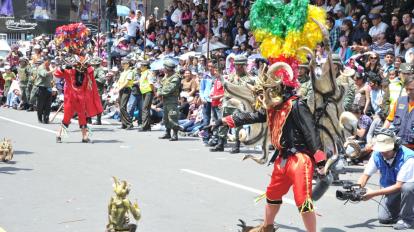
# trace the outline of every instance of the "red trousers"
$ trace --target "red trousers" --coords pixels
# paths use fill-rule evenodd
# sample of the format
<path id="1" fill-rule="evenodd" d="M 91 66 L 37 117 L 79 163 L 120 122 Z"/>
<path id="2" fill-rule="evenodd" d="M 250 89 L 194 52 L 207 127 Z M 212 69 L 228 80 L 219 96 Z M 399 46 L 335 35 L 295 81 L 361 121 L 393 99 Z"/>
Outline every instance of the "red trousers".
<path id="1" fill-rule="evenodd" d="M 271 177 L 271 181 L 267 188 L 266 195 L 268 202 L 281 202 L 282 198 L 289 190 L 293 184 L 294 199 L 301 212 L 310 205 L 313 208 L 311 197 L 312 187 L 313 167 L 313 163 L 311 159 L 308 155 L 301 153 L 297 153 L 288 157 L 284 165 L 282 163 L 282 156 L 277 157 L 274 166 L 273 172 Z"/>
<path id="2" fill-rule="evenodd" d="M 78 122 L 80 127 L 83 127 L 87 125 L 87 116 L 85 108 L 86 107 L 82 104 L 75 104 L 78 102 L 70 102 L 69 104 L 65 104 L 64 109 L 64 117 L 62 123 L 67 126 L 70 124 L 71 120 L 73 117 L 74 113 L 77 113 L 78 117 Z"/>

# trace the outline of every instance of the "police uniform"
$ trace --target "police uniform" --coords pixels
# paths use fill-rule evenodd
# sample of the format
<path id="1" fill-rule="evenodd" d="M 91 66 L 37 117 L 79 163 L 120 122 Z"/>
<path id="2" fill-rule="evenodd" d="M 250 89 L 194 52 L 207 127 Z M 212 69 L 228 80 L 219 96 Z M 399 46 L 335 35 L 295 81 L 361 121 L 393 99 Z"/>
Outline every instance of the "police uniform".
<path id="1" fill-rule="evenodd" d="M 238 105 L 234 105 L 233 100 L 227 91 L 225 91 L 223 102 L 223 109 L 222 111 L 223 117 L 231 115 L 238 110 Z M 245 72 L 244 76 L 240 76 L 235 73 L 230 75 L 227 81 L 235 85 L 242 86 L 249 84 L 254 85 L 254 80 Z M 217 151 L 224 151 L 224 143 L 226 142 L 226 138 L 229 130 L 229 126 L 221 126 L 218 131 L 219 143 L 220 144 L 209 150 L 214 152 Z M 242 127 L 236 127 L 235 130 L 235 144 L 232 148 L 231 153 L 240 153 L 240 146 L 239 133 Z M 247 64 L 247 58 L 242 55 L 237 55 L 234 60 L 234 64 L 245 65 Z"/>
<path id="2" fill-rule="evenodd" d="M 158 95 L 162 97 L 163 105 L 164 116 L 163 118 L 164 124 L 166 128 L 166 132 L 164 136 L 160 137 L 160 139 L 170 139 L 170 141 L 174 141 L 178 140 L 178 134 L 177 136 L 179 126 L 178 125 L 178 99 L 180 91 L 181 81 L 180 77 L 177 73 L 173 73 L 168 76 L 168 74 L 165 75 L 161 81 L 161 87 L 158 91 Z M 169 70 L 169 72 L 174 72 L 176 65 L 172 60 L 167 59 L 164 63 L 165 70 Z M 173 130 L 173 135 L 171 135 L 171 130 Z"/>
<path id="3" fill-rule="evenodd" d="M 132 120 L 128 112 L 127 107 L 128 102 L 131 94 L 131 90 L 133 85 L 134 79 L 134 72 L 131 68 L 131 67 L 126 68 L 128 69 L 123 70 L 117 83 L 117 87 L 119 91 L 119 99 L 118 97 L 121 116 L 122 129 L 132 129 L 133 127 Z M 130 64 L 130 60 L 129 59 L 125 59 L 123 60 L 122 61 L 122 65 L 127 64 L 131 65 Z M 126 86 L 121 86 L 121 85 L 126 82 Z"/>
<path id="4" fill-rule="evenodd" d="M 29 63 L 27 58 L 20 58 L 20 64 L 18 68 L 17 67 L 17 71 L 19 79 L 19 85 L 22 92 L 21 93 L 22 104 L 21 105 L 21 109 L 26 109 L 28 106 L 28 102 L 30 94 L 26 91 L 31 74 L 30 66 L 27 64 Z"/>
<path id="5" fill-rule="evenodd" d="M 34 83 L 34 85 L 38 88 L 37 101 L 37 111 L 38 121 L 42 123 L 49 123 L 49 116 L 51 108 L 51 97 L 52 87 L 53 73 L 49 70 L 47 70 L 44 64 L 40 66 L 39 66 L 37 70 L 37 77 Z"/>
<path id="6" fill-rule="evenodd" d="M 139 81 L 139 88 L 142 95 L 143 102 L 142 107 L 142 131 L 147 131 L 151 130 L 150 114 L 151 106 L 152 101 L 154 93 L 153 92 L 154 74 L 148 69 L 142 71 L 141 74 Z M 149 64 L 149 62 L 147 61 L 143 61 L 140 66 L 144 66 L 148 68 Z"/>
<path id="7" fill-rule="evenodd" d="M 26 90 L 27 94 L 27 96 L 30 96 L 28 100 L 29 104 L 29 108 L 28 111 L 33 111 L 35 106 L 36 106 L 37 101 L 38 87 L 35 85 L 34 84 L 36 80 L 38 75 L 37 75 L 39 67 L 43 62 L 43 61 L 44 60 L 40 59 L 36 61 L 32 70 L 32 74 L 30 79 L 29 77 L 29 79 Z"/>
<path id="8" fill-rule="evenodd" d="M 103 106 L 104 104 L 102 100 L 102 96 L 104 92 L 106 80 L 106 76 L 105 72 L 101 66 L 100 65 L 102 61 L 99 57 L 95 57 L 97 58 L 92 59 L 91 64 L 94 68 L 94 77 L 96 81 L 98 92 L 100 98 L 102 103 Z M 98 113 L 96 122 L 93 124 L 97 125 L 101 125 L 101 115 L 103 114 L 99 114 Z"/>

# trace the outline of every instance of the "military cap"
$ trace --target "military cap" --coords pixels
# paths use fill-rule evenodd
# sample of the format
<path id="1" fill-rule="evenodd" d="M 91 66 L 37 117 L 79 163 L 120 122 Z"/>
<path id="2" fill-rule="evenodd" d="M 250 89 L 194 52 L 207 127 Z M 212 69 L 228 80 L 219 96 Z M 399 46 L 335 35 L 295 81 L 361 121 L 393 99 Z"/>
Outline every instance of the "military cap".
<path id="1" fill-rule="evenodd" d="M 234 64 L 247 64 L 247 60 L 246 56 L 242 55 L 237 55 L 234 60 Z"/>
<path id="2" fill-rule="evenodd" d="M 90 64 L 93 65 L 100 65 L 102 61 L 102 59 L 98 57 L 95 57 L 91 59 Z"/>
<path id="3" fill-rule="evenodd" d="M 401 73 L 412 74 L 414 73 L 414 69 L 413 65 L 407 63 L 403 63 L 399 66 L 401 67 L 399 68 Z"/>
<path id="4" fill-rule="evenodd" d="M 167 69 L 175 69 L 176 65 L 174 61 L 171 59 L 165 59 L 164 62 L 164 67 Z"/>

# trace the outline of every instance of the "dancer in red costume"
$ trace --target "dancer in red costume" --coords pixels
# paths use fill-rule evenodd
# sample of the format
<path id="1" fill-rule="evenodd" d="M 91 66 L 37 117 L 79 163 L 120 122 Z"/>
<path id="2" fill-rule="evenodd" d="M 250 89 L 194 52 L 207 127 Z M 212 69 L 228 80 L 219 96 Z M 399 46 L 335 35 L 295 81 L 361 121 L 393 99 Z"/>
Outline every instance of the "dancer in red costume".
<path id="1" fill-rule="evenodd" d="M 95 116 L 103 111 L 97 88 L 96 82 L 94 78 L 94 70 L 86 61 L 82 62 L 78 58 L 75 62 L 72 58 L 72 63 L 75 63 L 74 66 L 68 66 L 60 68 L 55 71 L 55 77 L 65 79 L 64 96 L 64 117 L 56 139 L 59 144 L 62 139 L 62 134 L 63 130 L 67 129 L 71 119 L 77 112 L 79 125 L 82 133 L 82 142 L 87 143 L 91 141 L 88 137 L 87 121 L 87 117 L 91 117 Z"/>
<path id="2" fill-rule="evenodd" d="M 255 112 L 238 112 L 217 121 L 215 127 L 222 125 L 227 125 L 232 128 L 241 126 L 246 124 L 261 123 L 267 122 L 269 129 L 272 144 L 279 152 L 274 164 L 273 172 L 266 193 L 267 204 L 265 210 L 264 224 L 254 227 L 245 227 L 242 231 L 255 232 L 273 232 L 275 229 L 273 223 L 282 203 L 282 198 L 289 190 L 293 185 L 294 198 L 299 211 L 301 214 L 307 231 L 312 232 L 316 232 L 316 218 L 312 198 L 312 179 L 315 165 L 320 175 L 324 174 L 323 168 L 326 162 L 326 155 L 322 150 L 322 145 L 314 118 L 306 103 L 302 102 L 299 97 L 295 95 L 295 89 L 298 85 L 297 79 L 293 74 L 291 67 L 285 63 L 279 62 L 272 65 L 264 79 L 260 78 L 259 82 L 263 83 L 264 94 L 259 96 L 260 104 L 267 110 L 262 110 Z M 277 76 L 269 77 L 276 74 L 279 69 L 285 69 L 290 77 L 288 78 L 282 78 Z"/>

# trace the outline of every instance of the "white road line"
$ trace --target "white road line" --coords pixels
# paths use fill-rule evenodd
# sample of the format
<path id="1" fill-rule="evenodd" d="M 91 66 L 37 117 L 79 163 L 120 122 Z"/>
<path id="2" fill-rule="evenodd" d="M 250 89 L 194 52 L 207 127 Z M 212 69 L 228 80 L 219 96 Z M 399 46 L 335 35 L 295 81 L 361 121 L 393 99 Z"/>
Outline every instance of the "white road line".
<path id="1" fill-rule="evenodd" d="M 264 191 L 256 189 L 243 185 L 233 182 L 223 179 L 206 174 L 195 171 L 188 169 L 180 169 L 180 171 L 181 171 L 198 176 L 208 179 L 227 185 L 240 189 L 250 192 L 260 195 L 261 195 L 265 192 Z M 283 201 L 288 204 L 292 205 L 296 205 L 295 203 L 292 199 L 284 198 L 283 197 Z"/>
<path id="2" fill-rule="evenodd" d="M 17 124 L 29 127 L 40 130 L 54 134 L 56 134 L 56 131 L 55 131 L 41 127 L 36 126 L 26 123 L 18 121 L 4 117 L 0 116 L 0 120 L 1 119 Z"/>

